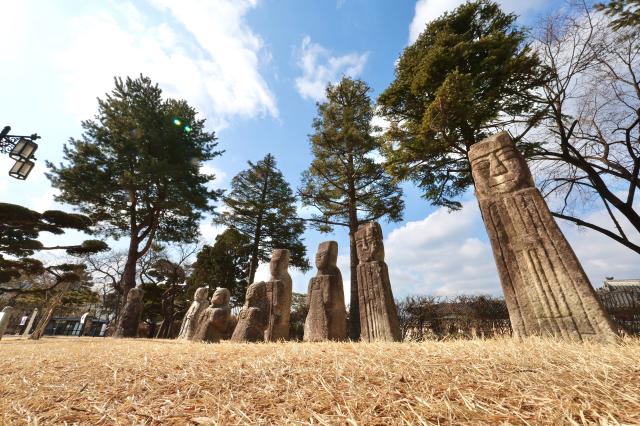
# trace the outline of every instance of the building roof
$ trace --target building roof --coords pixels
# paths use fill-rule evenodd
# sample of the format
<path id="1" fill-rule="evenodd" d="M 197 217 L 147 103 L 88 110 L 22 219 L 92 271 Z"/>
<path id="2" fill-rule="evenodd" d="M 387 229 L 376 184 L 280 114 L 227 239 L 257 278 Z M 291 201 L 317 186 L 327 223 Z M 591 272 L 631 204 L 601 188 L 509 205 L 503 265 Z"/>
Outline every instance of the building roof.
<path id="1" fill-rule="evenodd" d="M 640 304 L 640 291 L 618 290 L 614 291 L 610 291 L 604 292 L 600 291 L 597 293 L 601 302 L 606 310 L 637 308 Z"/>
<path id="2" fill-rule="evenodd" d="M 640 292 L 640 279 L 636 279 L 618 280 L 610 279 L 612 280 L 605 280 L 602 288 L 597 290 L 602 292 L 617 291 L 627 291 Z"/>

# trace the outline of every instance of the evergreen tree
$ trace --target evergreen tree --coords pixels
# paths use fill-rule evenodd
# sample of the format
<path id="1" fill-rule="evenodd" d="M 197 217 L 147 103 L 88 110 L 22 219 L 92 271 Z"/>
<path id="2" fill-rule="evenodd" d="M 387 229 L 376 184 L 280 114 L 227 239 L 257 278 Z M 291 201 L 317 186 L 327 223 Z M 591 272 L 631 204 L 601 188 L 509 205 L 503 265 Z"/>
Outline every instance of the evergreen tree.
<path id="1" fill-rule="evenodd" d="M 0 293 L 42 293 L 52 289 L 64 282 L 74 281 L 78 279 L 77 270 L 82 269 L 82 265 L 70 264 L 66 263 L 46 266 L 40 261 L 30 257 L 39 251 L 64 250 L 71 255 L 80 255 L 104 251 L 109 248 L 104 242 L 96 240 L 86 240 L 80 244 L 60 246 L 44 246 L 38 239 L 41 232 L 47 232 L 58 235 L 62 234 L 69 229 L 91 233 L 93 224 L 90 218 L 83 215 L 51 210 L 40 213 L 18 205 L 6 203 L 0 203 L 0 282 L 5 285 L 0 286 Z M 55 278 L 54 282 L 43 286 L 30 285 L 29 280 L 23 279 L 27 277 L 39 276 L 45 273 L 50 274 Z"/>
<path id="2" fill-rule="evenodd" d="M 276 162 L 272 154 L 267 154 L 264 158 L 256 163 L 248 162 L 249 168 L 241 172 L 232 179 L 230 194 L 223 199 L 228 210 L 216 216 L 215 222 L 236 230 L 249 240 L 249 260 L 246 273 L 247 283 L 253 282 L 259 261 L 268 262 L 273 249 L 288 249 L 290 253 L 290 265 L 305 271 L 310 268 L 301 236 L 305 229 L 303 221 L 297 217 L 296 198 L 281 172 L 276 166 Z"/>
<path id="3" fill-rule="evenodd" d="M 121 282 L 123 305 L 129 290 L 136 284 L 136 261 L 145 255 L 157 238 L 163 241 L 190 241 L 196 238 L 203 212 L 211 211 L 210 201 L 216 200 L 220 192 L 207 189 L 207 185 L 215 176 L 200 173 L 200 164 L 221 154 L 213 149 L 217 146 L 215 135 L 204 130 L 204 120 L 196 119 L 196 111 L 183 100 L 163 99 L 161 89 L 148 78 L 141 76 L 136 79 L 115 79 L 115 89 L 103 99 L 99 99 L 98 113 L 95 119 L 82 122 L 84 132 L 81 139 L 70 139 L 70 146 L 63 147 L 66 164 L 55 165 L 47 163 L 51 171 L 48 176 L 54 187 L 60 190 L 57 200 L 74 205 L 101 225 L 100 230 L 104 235 L 116 238 L 125 237 L 129 239 L 128 255 Z"/>
<path id="4" fill-rule="evenodd" d="M 595 5 L 596 10 L 603 11 L 613 18 L 612 25 L 614 29 L 619 30 L 626 27 L 640 27 L 640 0 L 611 0 L 607 3 L 599 3 Z"/>
<path id="5" fill-rule="evenodd" d="M 486 0 L 479 0 L 467 3 L 429 23 L 415 43 L 404 50 L 397 64 L 395 81 L 378 97 L 382 114 L 393 123 L 386 134 L 387 142 L 385 152 L 387 168 L 396 178 L 413 180 L 424 192 L 423 196 L 434 204 L 457 210 L 462 205 L 454 199 L 462 193 L 473 183 L 467 154 L 472 145 L 498 130 L 517 123 L 524 125 L 523 134 L 536 123 L 537 115 L 534 110 L 537 106 L 535 92 L 544 80 L 538 58 L 525 42 L 526 34 L 514 25 L 517 16 L 503 13 L 496 3 Z"/>
<path id="6" fill-rule="evenodd" d="M 313 126 L 316 132 L 309 137 L 314 158 L 309 169 L 303 173 L 300 194 L 302 203 L 318 210 L 309 220 L 322 232 L 330 232 L 335 225 L 348 228 L 350 244 L 351 293 L 350 304 L 350 338 L 357 339 L 360 333 L 356 267 L 358 263 L 355 240 L 355 234 L 360 224 L 386 217 L 390 221 L 399 221 L 403 210 L 402 191 L 385 172 L 384 167 L 371 157 L 379 148 L 378 140 L 372 135 L 377 129 L 370 124 L 375 112 L 369 95 L 370 89 L 365 82 L 344 77 L 337 85 L 328 85 L 326 92 L 327 101 L 318 105 L 318 117 L 314 119 Z"/>
<path id="7" fill-rule="evenodd" d="M 248 264 L 250 251 L 249 238 L 233 228 L 229 228 L 216 237 L 214 246 L 205 245 L 197 255 L 197 260 L 192 266 L 192 273 L 189 279 L 189 286 L 194 290 L 189 292 L 194 293 L 196 288 L 206 285 L 213 291 L 217 287 L 227 288 L 231 293 L 231 305 L 238 306 L 244 303 L 247 286 L 246 275 L 246 268 Z"/>

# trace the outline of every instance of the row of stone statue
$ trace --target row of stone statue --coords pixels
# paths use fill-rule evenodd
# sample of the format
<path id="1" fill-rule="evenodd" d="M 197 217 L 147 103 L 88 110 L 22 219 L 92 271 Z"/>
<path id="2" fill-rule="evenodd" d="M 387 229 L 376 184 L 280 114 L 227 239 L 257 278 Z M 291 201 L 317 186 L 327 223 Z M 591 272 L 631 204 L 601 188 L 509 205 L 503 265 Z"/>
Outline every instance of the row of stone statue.
<path id="1" fill-rule="evenodd" d="M 469 154 L 477 198 L 491 244 L 515 337 L 546 336 L 578 341 L 614 342 L 618 340 L 615 327 L 601 305 L 578 259 L 552 216 L 544 199 L 534 184 L 530 170 L 509 135 L 503 132 L 471 146 Z M 361 340 L 400 341 L 400 327 L 385 262 L 381 229 L 377 223 L 371 222 L 360 227 L 356 234 L 358 260 L 357 277 L 361 332 Z M 247 290 L 246 299 L 232 337 L 232 341 L 273 341 L 287 338 L 292 292 L 291 278 L 287 272 L 289 253 L 285 250 L 276 250 L 271 261 L 271 280 L 252 284 Z M 304 341 L 341 340 L 346 339 L 346 315 L 341 274 L 336 265 L 338 244 L 331 241 L 320 244 L 316 257 L 317 275 L 310 280 L 308 295 L 309 312 L 305 324 Z M 210 307 L 206 302 L 206 289 L 199 289 L 182 327 L 180 338 L 216 341 L 230 316 L 228 290 L 217 289 Z"/>
<path id="2" fill-rule="evenodd" d="M 377 223 L 373 222 L 362 226 L 356 234 L 358 257 L 358 279 L 361 329 L 361 339 L 368 341 L 378 340 L 399 341 L 401 336 L 397 312 L 390 285 L 388 270 L 385 263 L 381 229 Z M 232 342 L 251 342 L 287 340 L 289 336 L 289 323 L 292 300 L 292 281 L 288 272 L 289 250 L 279 249 L 273 251 L 270 266 L 271 279 L 251 284 L 247 289 L 245 303 L 239 314 L 237 323 L 231 337 Z M 345 306 L 342 276 L 337 266 L 338 246 L 334 240 L 320 243 L 316 257 L 317 275 L 310 280 L 307 295 L 308 310 L 304 330 L 304 341 L 347 340 L 347 315 Z M 217 288 L 209 304 L 207 286 L 196 289 L 193 302 L 183 320 L 178 338 L 195 341 L 218 342 L 227 332 L 231 316 L 229 304 L 230 294 L 228 289 Z"/>

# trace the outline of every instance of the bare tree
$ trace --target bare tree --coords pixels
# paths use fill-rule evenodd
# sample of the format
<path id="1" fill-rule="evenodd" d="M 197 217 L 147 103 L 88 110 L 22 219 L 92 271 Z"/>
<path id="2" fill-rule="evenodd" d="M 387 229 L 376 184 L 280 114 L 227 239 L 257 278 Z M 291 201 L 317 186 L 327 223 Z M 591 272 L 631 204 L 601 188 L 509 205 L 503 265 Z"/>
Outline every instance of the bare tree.
<path id="1" fill-rule="evenodd" d="M 547 107 L 539 118 L 537 129 L 526 136 L 529 140 L 540 144 L 534 159 L 534 168 L 542 193 L 549 201 L 554 216 L 597 231 L 640 254 L 640 216 L 636 199 L 640 183 L 640 33 L 629 28 L 613 29 L 610 18 L 599 12 L 593 12 L 587 4 L 582 2 L 547 18 L 540 27 L 536 36 L 538 52 L 542 61 L 548 67 L 549 77 L 540 95 Z M 595 206 L 599 206 L 607 212 L 609 225 L 587 218 L 585 213 Z"/>

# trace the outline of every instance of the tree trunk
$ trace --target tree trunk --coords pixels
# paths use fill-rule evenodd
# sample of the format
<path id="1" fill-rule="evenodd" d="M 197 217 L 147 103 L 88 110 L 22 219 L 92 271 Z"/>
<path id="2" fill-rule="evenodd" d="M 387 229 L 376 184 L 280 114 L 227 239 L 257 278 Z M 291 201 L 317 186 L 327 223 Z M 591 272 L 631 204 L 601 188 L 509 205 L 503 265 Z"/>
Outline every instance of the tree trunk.
<path id="1" fill-rule="evenodd" d="M 163 296 L 161 304 L 162 310 L 163 320 L 155 337 L 158 338 L 170 338 L 171 336 L 172 327 L 175 315 L 174 312 L 174 290 L 173 285 Z"/>
<path id="2" fill-rule="evenodd" d="M 248 285 L 252 284 L 254 280 L 258 264 L 259 248 L 261 237 L 262 216 L 260 215 L 258 218 L 255 231 L 251 257 L 249 266 L 248 281 Z"/>
<path id="3" fill-rule="evenodd" d="M 270 172 L 271 162 L 267 162 L 267 169 L 262 189 L 260 205 L 262 210 L 260 212 L 257 218 L 251 257 L 249 266 L 248 281 L 247 285 L 251 285 L 253 283 L 258 265 L 259 247 L 261 241 L 262 221 L 263 219 L 264 205 L 268 191 L 268 185 Z"/>
<path id="4" fill-rule="evenodd" d="M 121 330 L 122 326 L 121 321 L 127 301 L 127 296 L 130 290 L 136 286 L 136 266 L 138 255 L 138 242 L 136 238 L 134 238 L 132 233 L 127 259 L 122 277 L 121 279 L 120 286 L 122 293 L 122 297 L 120 306 L 120 310 L 117 321 L 116 332 L 113 337 L 117 338 L 123 335 L 135 335 L 136 333 L 133 329 L 129 330 Z M 137 329 L 137 323 L 136 325 L 136 331 Z"/>
<path id="5" fill-rule="evenodd" d="M 355 186 L 354 159 L 351 153 L 348 160 L 348 189 L 349 229 L 350 251 L 350 282 L 351 286 L 350 295 L 349 320 L 349 335 L 350 339 L 356 341 L 360 339 L 360 315 L 357 276 L 357 269 L 358 261 L 355 234 L 358 230 L 359 222 L 357 212 L 357 204 L 358 200 Z"/>
<path id="6" fill-rule="evenodd" d="M 355 238 L 355 230 L 350 230 L 349 234 L 350 246 L 350 295 L 349 318 L 349 336 L 351 340 L 359 340 L 360 336 L 360 322 L 359 303 L 357 277 L 357 268 L 358 262 Z"/>
<path id="7" fill-rule="evenodd" d="M 63 297 L 70 285 L 69 281 L 59 285 L 57 293 L 52 297 L 48 306 L 33 332 L 29 338 L 33 340 L 39 340 L 43 335 L 45 331 L 47 326 L 51 319 L 55 311 L 62 303 Z"/>

